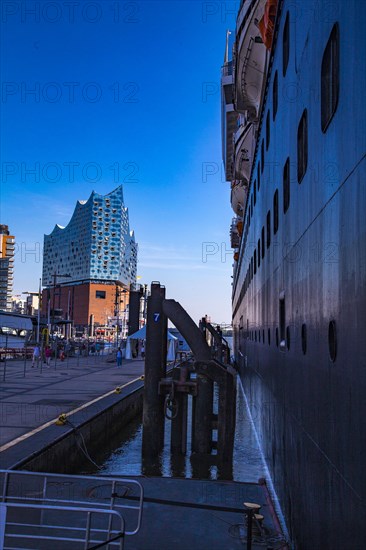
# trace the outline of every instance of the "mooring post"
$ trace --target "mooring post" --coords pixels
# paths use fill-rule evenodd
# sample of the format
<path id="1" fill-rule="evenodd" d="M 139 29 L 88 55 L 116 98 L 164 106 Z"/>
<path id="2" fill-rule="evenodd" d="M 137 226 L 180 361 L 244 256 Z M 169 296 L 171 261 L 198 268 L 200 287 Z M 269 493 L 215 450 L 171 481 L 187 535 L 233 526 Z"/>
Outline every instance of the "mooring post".
<path id="1" fill-rule="evenodd" d="M 196 383 L 197 381 L 197 395 L 194 399 L 193 415 L 192 422 L 192 450 L 196 453 L 211 453 L 212 445 L 212 424 L 213 402 L 213 381 L 206 376 L 197 373 Z"/>
<path id="2" fill-rule="evenodd" d="M 148 299 L 147 308 L 146 345 L 145 371 L 144 384 L 143 413 L 143 427 L 142 450 L 143 455 L 148 456 L 157 456 L 163 447 L 164 443 L 164 396 L 159 394 L 159 382 L 162 377 L 165 369 L 166 362 L 166 358 L 163 358 L 162 349 L 166 349 L 166 343 L 164 346 L 164 338 L 166 338 L 166 333 L 167 319 L 163 312 L 162 305 L 165 295 L 165 288 L 161 287 L 160 283 L 154 282 L 151 285 L 151 294 Z"/>
<path id="3" fill-rule="evenodd" d="M 228 372 L 223 378 L 219 386 L 218 420 L 218 453 L 219 457 L 222 462 L 228 462 L 232 461 L 233 453 L 235 427 L 236 409 L 236 380 L 233 374 Z"/>
<path id="4" fill-rule="evenodd" d="M 130 290 L 129 295 L 129 312 L 128 331 L 128 335 L 133 334 L 139 330 L 140 303 L 141 297 L 143 292 L 139 290 Z M 119 304 L 116 304 L 116 308 L 119 307 Z"/>

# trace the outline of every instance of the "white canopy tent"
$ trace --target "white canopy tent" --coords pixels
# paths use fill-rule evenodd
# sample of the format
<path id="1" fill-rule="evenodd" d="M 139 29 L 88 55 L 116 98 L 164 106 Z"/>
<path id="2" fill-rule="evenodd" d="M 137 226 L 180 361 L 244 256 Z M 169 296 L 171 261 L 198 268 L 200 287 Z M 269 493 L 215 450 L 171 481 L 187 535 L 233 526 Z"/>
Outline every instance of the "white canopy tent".
<path id="1" fill-rule="evenodd" d="M 125 354 L 126 359 L 132 359 L 131 346 L 131 340 L 146 340 L 146 325 L 138 331 L 129 336 L 128 336 L 126 344 L 126 356 Z M 174 336 L 167 330 L 167 361 L 173 361 L 175 360 L 177 345 L 178 347 L 178 339 Z"/>

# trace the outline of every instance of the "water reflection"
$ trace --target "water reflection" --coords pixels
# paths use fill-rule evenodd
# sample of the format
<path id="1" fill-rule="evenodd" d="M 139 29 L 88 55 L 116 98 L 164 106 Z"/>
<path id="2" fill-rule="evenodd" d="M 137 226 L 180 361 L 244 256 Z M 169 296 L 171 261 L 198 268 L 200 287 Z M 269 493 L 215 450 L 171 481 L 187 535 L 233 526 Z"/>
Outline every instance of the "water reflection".
<path id="1" fill-rule="evenodd" d="M 141 460 L 142 432 L 141 418 L 134 420 L 122 431 L 118 439 L 110 442 L 110 449 L 104 449 L 99 457 L 94 454 L 95 461 L 102 465 L 100 474 L 121 475 L 139 475 L 173 477 L 181 477 L 201 479 L 232 479 L 236 481 L 249 481 L 257 482 L 259 478 L 264 476 L 264 470 L 261 457 L 251 424 L 248 418 L 241 389 L 237 396 L 236 424 L 233 463 L 216 464 L 215 456 L 205 458 L 187 455 L 170 455 L 170 433 L 171 423 L 167 421 L 165 429 L 165 444 L 164 449 L 158 458 L 154 460 L 148 459 Z M 187 450 L 190 450 L 191 444 L 190 430 L 188 430 Z M 190 425 L 190 417 L 187 424 Z"/>

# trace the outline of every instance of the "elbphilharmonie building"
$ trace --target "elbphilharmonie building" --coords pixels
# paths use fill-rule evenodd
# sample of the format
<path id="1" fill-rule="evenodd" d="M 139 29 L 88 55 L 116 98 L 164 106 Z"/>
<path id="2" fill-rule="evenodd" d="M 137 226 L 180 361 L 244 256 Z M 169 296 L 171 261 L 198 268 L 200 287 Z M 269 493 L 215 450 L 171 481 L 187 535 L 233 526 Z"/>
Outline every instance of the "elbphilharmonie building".
<path id="1" fill-rule="evenodd" d="M 78 201 L 70 221 L 66 227 L 56 225 L 51 233 L 44 236 L 43 277 L 43 286 L 48 288 L 48 297 L 58 307 L 78 324 L 84 325 L 88 323 L 91 314 L 95 317 L 96 323 L 105 324 L 109 315 L 113 315 L 116 301 L 116 286 L 127 289 L 136 283 L 137 255 L 137 245 L 134 234 L 130 229 L 128 212 L 123 199 L 123 190 L 122 185 L 108 194 L 102 195 L 93 191 L 87 201 Z M 51 295 L 56 293 L 56 299 Z"/>

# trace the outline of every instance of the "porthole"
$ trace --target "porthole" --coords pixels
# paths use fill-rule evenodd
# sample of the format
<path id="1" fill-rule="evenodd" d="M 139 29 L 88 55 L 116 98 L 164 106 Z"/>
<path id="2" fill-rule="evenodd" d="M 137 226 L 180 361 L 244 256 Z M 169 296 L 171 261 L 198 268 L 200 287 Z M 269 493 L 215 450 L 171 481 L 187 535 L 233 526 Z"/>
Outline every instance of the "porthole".
<path id="1" fill-rule="evenodd" d="M 306 324 L 302 324 L 301 331 L 301 336 L 302 352 L 305 356 L 307 349 L 307 329 Z"/>
<path id="2" fill-rule="evenodd" d="M 332 31 L 324 52 L 321 67 L 321 127 L 323 132 L 326 132 L 327 128 L 331 121 L 337 108 L 339 93 L 339 83 L 340 79 L 339 72 L 340 68 L 339 39 L 339 27 L 337 22 L 333 27 Z"/>
<path id="3" fill-rule="evenodd" d="M 273 86 L 273 121 L 275 120 L 278 107 L 278 73 L 277 70 L 274 77 Z"/>
<path id="4" fill-rule="evenodd" d="M 286 331 L 286 345 L 288 350 L 290 350 L 290 328 L 291 327 L 287 326 Z"/>
<path id="5" fill-rule="evenodd" d="M 283 58 L 283 76 L 285 77 L 288 65 L 289 60 L 290 40 L 289 14 L 287 11 L 287 13 L 283 31 L 283 46 L 282 50 Z"/>
<path id="6" fill-rule="evenodd" d="M 264 169 L 264 139 L 262 139 L 261 148 L 261 173 L 263 173 Z"/>
<path id="7" fill-rule="evenodd" d="M 334 320 L 333 320 L 329 322 L 328 333 L 328 341 L 329 353 L 331 361 L 333 362 L 336 360 L 337 350 L 337 341 L 336 328 L 336 324 Z"/>

